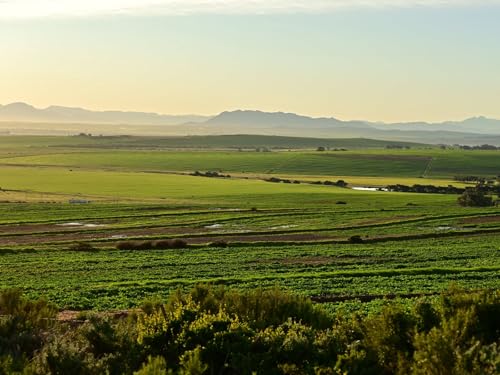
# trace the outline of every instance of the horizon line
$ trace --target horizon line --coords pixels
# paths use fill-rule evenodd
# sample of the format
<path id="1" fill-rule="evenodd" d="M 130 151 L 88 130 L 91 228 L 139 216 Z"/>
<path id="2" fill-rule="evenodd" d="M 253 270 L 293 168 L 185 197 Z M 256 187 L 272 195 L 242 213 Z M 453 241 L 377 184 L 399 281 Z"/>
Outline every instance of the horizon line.
<path id="1" fill-rule="evenodd" d="M 362 122 L 376 124 L 385 124 L 389 125 L 394 124 L 413 124 L 417 123 L 436 124 L 441 124 L 449 122 L 462 122 L 473 119 L 482 119 L 500 121 L 500 119 L 489 117 L 482 115 L 475 115 L 467 116 L 464 118 L 452 120 L 431 121 L 419 120 L 382 121 L 376 120 L 344 119 L 331 115 L 323 115 L 317 116 L 313 115 L 303 114 L 296 112 L 273 110 L 268 111 L 259 109 L 247 109 L 239 108 L 226 110 L 212 114 L 201 114 L 197 113 L 181 114 L 172 114 L 160 112 L 156 112 L 136 110 L 114 109 L 92 109 L 76 106 L 51 105 L 44 107 L 36 107 L 36 106 L 23 101 L 16 101 L 5 104 L 0 104 L 0 108 L 18 104 L 27 106 L 39 111 L 46 110 L 52 108 L 75 109 L 98 113 L 107 113 L 111 112 L 126 113 L 139 113 L 151 115 L 177 117 L 204 117 L 211 119 L 219 116 L 224 113 L 245 112 L 256 112 L 266 114 L 279 114 L 292 115 L 310 118 L 311 119 L 332 119 L 344 122 Z"/>

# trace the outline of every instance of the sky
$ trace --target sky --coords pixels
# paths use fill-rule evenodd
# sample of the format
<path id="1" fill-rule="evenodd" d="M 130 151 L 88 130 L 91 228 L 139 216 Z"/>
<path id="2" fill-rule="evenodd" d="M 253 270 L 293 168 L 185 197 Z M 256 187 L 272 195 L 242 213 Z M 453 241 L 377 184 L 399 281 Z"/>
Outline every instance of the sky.
<path id="1" fill-rule="evenodd" d="M 156 112 L 168 114 L 216 114 L 225 110 L 244 109 L 293 112 L 313 116 L 331 116 L 339 118 L 389 122 L 458 120 L 479 115 L 500 119 L 500 0 L 214 0 L 0 0 L 0 104 L 21 101 L 40 107 L 52 105 L 74 106 L 100 110 L 112 109 Z"/>

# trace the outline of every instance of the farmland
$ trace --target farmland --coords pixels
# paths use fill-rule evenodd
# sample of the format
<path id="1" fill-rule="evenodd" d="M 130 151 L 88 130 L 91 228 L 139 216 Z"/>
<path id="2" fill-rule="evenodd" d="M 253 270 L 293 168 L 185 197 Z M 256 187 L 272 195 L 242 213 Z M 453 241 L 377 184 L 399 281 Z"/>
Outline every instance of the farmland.
<path id="1" fill-rule="evenodd" d="M 2 137 L 0 141 L 0 259 L 0 287 L 20 287 L 31 297 L 45 296 L 63 308 L 77 310 L 131 308 L 149 296 L 165 297 L 175 289 L 188 289 L 199 283 L 209 283 L 244 290 L 277 286 L 314 298 L 343 297 L 351 307 L 362 308 L 355 297 L 367 296 L 430 294 L 442 291 L 453 285 L 471 289 L 498 288 L 500 271 L 500 216 L 497 208 L 466 208 L 457 206 L 457 195 L 368 192 L 310 182 L 343 179 L 351 185 L 382 186 L 395 183 L 408 184 L 421 183 L 464 186 L 452 179 L 456 175 L 497 176 L 500 171 L 499 152 L 445 150 L 416 146 L 403 150 L 386 150 L 375 146 L 343 151 L 317 152 L 310 144 L 290 143 L 290 152 L 284 139 L 279 141 L 280 149 L 264 152 L 229 150 L 215 142 L 215 147 L 198 150 L 174 148 L 175 142 L 154 145 L 150 139 L 93 137 Z M 181 239 L 189 246 L 181 249 L 117 250 L 117 244 L 126 241 L 155 241 Z M 190 175 L 195 171 L 215 171 L 232 177 L 212 178 Z M 272 176 L 291 179 L 297 183 L 271 183 L 264 180 Z M 76 242 L 91 245 L 87 250 L 74 249 Z M 69 204 L 71 198 L 91 203 Z M 358 236 L 360 244 L 351 239 Z"/>

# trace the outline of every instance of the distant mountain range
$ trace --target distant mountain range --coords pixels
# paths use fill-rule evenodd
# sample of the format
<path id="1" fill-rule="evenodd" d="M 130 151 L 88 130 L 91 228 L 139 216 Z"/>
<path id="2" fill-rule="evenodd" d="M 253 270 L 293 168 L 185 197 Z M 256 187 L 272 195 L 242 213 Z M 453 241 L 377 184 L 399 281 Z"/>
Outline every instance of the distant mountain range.
<path id="1" fill-rule="evenodd" d="M 212 126 L 237 126 L 251 128 L 291 128 L 298 129 L 307 128 L 305 129 L 318 128 L 328 129 L 335 128 L 350 128 L 365 129 L 370 127 L 368 123 L 357 121 L 343 121 L 333 118 L 314 118 L 290 113 L 276 112 L 272 113 L 259 111 L 238 110 L 230 112 L 224 112 L 208 120 L 205 123 Z"/>
<path id="2" fill-rule="evenodd" d="M 79 123 L 112 124 L 147 125 L 174 125 L 187 122 L 206 121 L 208 117 L 193 115 L 182 116 L 168 115 L 161 115 L 156 113 L 136 112 L 110 111 L 93 111 L 80 108 L 65 107 L 59 106 L 51 106 L 44 109 L 39 109 L 25 103 L 13 103 L 4 106 L 0 105 L 0 121 L 29 122 Z"/>
<path id="3" fill-rule="evenodd" d="M 240 111 L 224 112 L 210 119 L 205 123 L 214 126 L 233 126 L 259 128 L 269 128 L 320 129 L 342 128 L 349 129 L 368 129 L 414 131 L 436 131 L 459 132 L 486 134 L 500 134 L 500 120 L 489 119 L 484 117 L 477 117 L 471 118 L 458 122 L 453 121 L 438 123 L 414 122 L 410 123 L 378 123 L 363 121 L 344 121 L 333 118 L 313 118 L 290 113 L 286 113 L 278 112 L 272 113 L 257 111 Z"/>
<path id="4" fill-rule="evenodd" d="M 477 144 L 488 143 L 500 145 L 500 121 L 483 117 L 475 117 L 460 121 L 450 121 L 438 123 L 417 122 L 407 123 L 384 123 L 361 121 L 344 121 L 334 118 L 313 118 L 292 113 L 252 111 L 247 110 L 227 111 L 215 116 L 182 115 L 178 116 L 139 112 L 107 111 L 92 111 L 80 108 L 53 106 L 43 109 L 39 109 L 25 103 L 14 103 L 0 106 L 0 131 L 15 133 L 34 134 L 73 134 L 79 130 L 103 134 L 164 135 L 253 134 L 311 137 L 344 138 L 356 137 L 426 143 L 467 144 Z"/>

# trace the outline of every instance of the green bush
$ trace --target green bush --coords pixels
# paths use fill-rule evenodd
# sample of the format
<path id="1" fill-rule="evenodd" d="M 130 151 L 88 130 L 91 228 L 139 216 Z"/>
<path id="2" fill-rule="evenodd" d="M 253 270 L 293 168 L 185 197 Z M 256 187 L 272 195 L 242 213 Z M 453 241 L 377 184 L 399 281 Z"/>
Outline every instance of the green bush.
<path id="1" fill-rule="evenodd" d="M 227 242 L 223 240 L 218 240 L 220 241 L 215 241 L 209 244 L 210 247 L 224 248 L 228 247 L 228 243 Z"/>
<path id="2" fill-rule="evenodd" d="M 174 249 L 180 249 L 187 248 L 188 246 L 187 242 L 184 240 L 180 239 L 176 239 L 172 241 L 171 246 Z"/>
<path id="3" fill-rule="evenodd" d="M 76 242 L 69 247 L 69 250 L 73 251 L 77 251 L 88 252 L 95 251 L 97 250 L 94 246 L 89 243 L 81 242 Z"/>
<path id="4" fill-rule="evenodd" d="M 364 242 L 361 236 L 357 235 L 356 235 L 349 237 L 349 242 L 353 244 L 360 244 Z"/>
<path id="5" fill-rule="evenodd" d="M 144 364 L 142 368 L 138 371 L 134 372 L 134 375 L 165 375 L 172 374 L 172 371 L 167 370 L 167 366 L 166 362 L 164 358 L 160 356 L 154 357 L 148 356 L 148 362 Z"/>
<path id="6" fill-rule="evenodd" d="M 42 299 L 33 301 L 25 299 L 22 295 L 21 291 L 17 289 L 4 290 L 0 294 L 0 369 L 8 373 L 19 370 L 24 366 L 26 361 L 33 356 L 36 351 L 41 349 L 45 342 L 46 332 L 53 327 L 57 313 L 57 309 L 45 300 Z"/>
<path id="7" fill-rule="evenodd" d="M 122 241 L 117 244 L 116 247 L 119 250 L 149 250 L 154 248 L 154 243 L 151 241 Z"/>
<path id="8" fill-rule="evenodd" d="M 155 241 L 153 245 L 154 249 L 158 249 L 163 250 L 172 248 L 172 244 L 170 240 L 157 240 L 159 241 Z"/>
<path id="9" fill-rule="evenodd" d="M 492 197 L 486 195 L 479 189 L 473 189 L 469 188 L 458 198 L 458 202 L 461 206 L 468 207 L 488 207 L 493 205 L 493 201 Z"/>
<path id="10" fill-rule="evenodd" d="M 128 317 L 115 320 L 98 313 L 91 315 L 86 323 L 68 324 L 55 320 L 57 309 L 43 301 L 27 301 L 17 289 L 0 292 L 0 373 L 53 374 L 254 374 L 478 374 L 492 375 L 500 373 L 500 329 L 498 320 L 500 305 L 500 291 L 466 292 L 452 289 L 435 298 L 418 300 L 410 306 L 397 301 L 387 303 L 380 313 L 368 315 L 345 314 L 331 315 L 307 299 L 277 289 L 241 292 L 201 285 L 186 293 L 177 290 L 164 305 L 157 299 L 145 301 L 141 311 L 130 313 Z"/>

